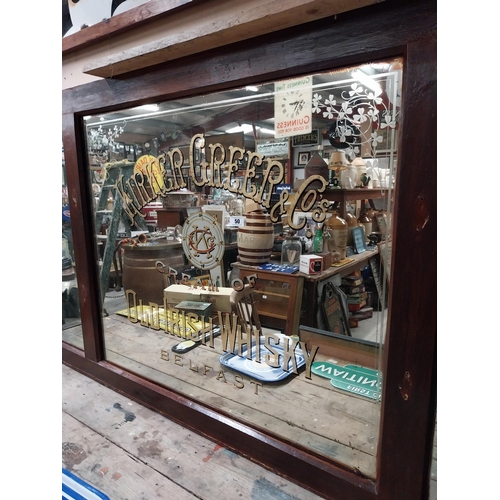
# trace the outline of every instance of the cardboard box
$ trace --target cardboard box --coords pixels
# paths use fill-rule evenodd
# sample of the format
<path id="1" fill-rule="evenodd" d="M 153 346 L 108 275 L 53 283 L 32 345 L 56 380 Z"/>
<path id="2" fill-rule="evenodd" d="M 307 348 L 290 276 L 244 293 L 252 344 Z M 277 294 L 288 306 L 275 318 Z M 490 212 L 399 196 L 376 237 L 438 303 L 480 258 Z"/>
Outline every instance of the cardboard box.
<path id="1" fill-rule="evenodd" d="M 356 276 L 352 274 L 342 278 L 342 285 L 344 285 L 352 287 L 359 286 L 363 285 L 363 278 L 360 276 Z"/>
<path id="2" fill-rule="evenodd" d="M 214 311 L 231 312 L 230 296 L 233 291 L 233 287 L 219 287 L 218 292 L 213 292 L 199 288 L 201 287 L 196 288 L 185 285 L 178 284 L 174 284 L 164 289 L 164 297 L 167 302 L 167 306 L 174 308 L 178 304 L 184 301 L 204 302 L 211 303 Z"/>
<path id="3" fill-rule="evenodd" d="M 362 320 L 372 318 L 373 316 L 373 308 L 371 307 L 364 307 L 355 312 L 352 312 L 351 315 L 350 319 Z"/>
<path id="4" fill-rule="evenodd" d="M 366 303 L 367 296 L 367 292 L 364 292 L 356 294 L 351 294 L 347 295 L 347 303 L 350 304 L 355 304 Z"/>
<path id="5" fill-rule="evenodd" d="M 365 307 L 366 303 L 365 301 L 362 302 L 358 304 L 348 304 L 348 308 L 349 312 L 354 312 L 358 311 L 364 307 Z"/>
<path id="6" fill-rule="evenodd" d="M 346 294 L 347 295 L 353 295 L 365 292 L 365 288 L 364 284 L 356 286 L 352 286 L 342 285 L 341 287 Z"/>
<path id="7" fill-rule="evenodd" d="M 300 266 L 299 271 L 306 274 L 317 274 L 322 272 L 323 268 L 323 260 L 321 256 L 314 254 L 308 254 L 304 255 L 301 255 L 300 260 Z"/>
<path id="8" fill-rule="evenodd" d="M 332 252 L 328 251 L 327 252 L 323 252 L 316 254 L 322 257 L 323 261 L 323 269 L 325 270 L 329 269 L 332 265 L 333 263 L 333 259 Z"/>

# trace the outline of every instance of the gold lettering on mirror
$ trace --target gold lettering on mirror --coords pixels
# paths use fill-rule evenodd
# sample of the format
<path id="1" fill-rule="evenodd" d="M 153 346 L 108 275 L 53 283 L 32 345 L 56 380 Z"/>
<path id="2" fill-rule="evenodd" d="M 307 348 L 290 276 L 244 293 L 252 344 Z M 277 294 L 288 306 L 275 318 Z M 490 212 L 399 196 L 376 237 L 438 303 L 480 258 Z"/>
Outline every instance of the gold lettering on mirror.
<path id="1" fill-rule="evenodd" d="M 232 186 L 232 185 L 235 180 L 233 176 L 239 169 L 237 161 L 243 159 L 245 153 L 244 149 L 230 145 L 229 148 L 230 153 L 228 167 L 228 171 L 226 180 L 223 186 L 223 188 L 231 192 L 238 193 L 237 182 L 234 183 L 236 185 Z"/>
<path id="2" fill-rule="evenodd" d="M 248 158 L 247 166 L 244 177 L 243 185 L 242 189 L 237 190 L 237 192 L 245 197 L 251 199 L 255 196 L 257 192 L 257 188 L 254 183 L 248 182 L 255 177 L 256 173 L 256 167 L 262 165 L 262 155 L 252 152 L 247 152 Z"/>
<path id="3" fill-rule="evenodd" d="M 270 209 L 272 195 L 279 184 L 283 182 L 285 171 L 284 165 L 278 160 L 266 158 L 261 154 L 233 146 L 228 146 L 229 156 L 221 143 L 210 144 L 210 163 L 201 160 L 196 166 L 196 152 L 198 147 L 203 147 L 205 140 L 203 134 L 196 134 L 191 139 L 189 149 L 189 167 L 188 174 L 195 185 L 199 187 L 207 186 L 226 189 L 252 200 L 266 208 Z M 141 209 L 160 195 L 164 196 L 170 192 L 178 190 L 187 186 L 182 167 L 184 163 L 184 155 L 178 147 L 158 156 L 146 155 L 139 158 L 136 163 L 133 176 L 127 179 L 121 174 L 114 185 L 123 202 L 123 209 L 133 224 L 135 215 L 145 219 Z M 320 223 L 324 221 L 331 203 L 321 197 L 329 183 L 321 176 L 313 174 L 302 184 L 287 210 L 286 204 L 290 198 L 286 189 L 280 193 L 278 202 L 273 206 L 269 213 L 271 221 L 276 224 L 285 213 L 291 229 L 298 230 L 304 226 L 305 220 L 299 218 L 300 222 L 294 223 L 294 210 L 305 212 L 312 211 L 315 222 Z M 241 186 L 234 183 L 235 175 L 240 169 L 238 162 L 245 158 L 247 159 Z M 250 181 L 255 178 L 258 167 L 264 165 L 262 184 L 258 187 Z M 226 157 L 229 157 L 228 175 L 223 183 L 222 179 L 222 170 L 225 164 Z M 171 177 L 167 178 L 166 155 L 170 163 Z"/>
<path id="4" fill-rule="evenodd" d="M 280 343 L 281 339 L 277 334 L 266 332 L 262 337 L 257 329 L 243 330 L 237 316 L 233 313 L 217 311 L 219 333 L 215 336 L 214 331 L 213 318 L 201 317 L 194 313 L 168 307 L 164 297 L 163 310 L 156 303 L 150 302 L 146 308 L 133 290 L 128 289 L 126 292 L 128 308 L 127 316 L 130 321 L 156 330 L 163 329 L 167 334 L 214 348 L 214 338 L 220 336 L 220 346 L 223 352 L 229 352 L 237 354 L 241 358 L 245 357 L 252 362 L 263 363 L 273 368 L 280 368 L 284 371 L 298 374 L 296 350 L 299 345 L 305 362 L 305 377 L 311 380 L 311 367 L 320 347 L 313 344 L 309 352 L 305 342 L 300 341 L 296 332 L 291 337 L 285 336 L 281 354 L 276 348 Z M 214 369 L 210 366 L 204 364 L 200 372 L 200 366 L 188 359 L 188 367 L 190 371 L 206 375 Z M 244 284 L 241 279 L 237 278 L 232 281 L 232 286 L 235 291 L 241 291 Z M 175 354 L 174 363 L 182 368 L 186 362 L 182 355 Z M 219 370 L 215 380 L 227 383 L 227 378 L 224 370 Z M 257 273 L 244 279 L 253 287 L 258 277 Z M 244 388 L 244 380 L 235 376 L 234 385 L 238 388 Z M 164 350 L 160 350 L 160 358 L 165 361 L 170 361 L 169 353 Z M 249 382 L 255 385 L 255 395 L 259 393 L 258 388 L 264 385 L 252 380 Z M 254 349 L 249 348 L 253 345 Z"/>
<path id="5" fill-rule="evenodd" d="M 173 190 L 177 190 L 186 187 L 186 183 L 182 171 L 182 166 L 184 162 L 183 154 L 179 148 L 174 148 L 167 152 L 170 162 L 172 174 L 172 178 L 171 185 L 167 192 Z"/>
<path id="6" fill-rule="evenodd" d="M 257 381 L 251 380 L 250 379 L 250 384 L 255 384 L 255 388 L 254 392 L 256 396 L 257 395 L 259 394 L 258 389 L 259 387 L 263 387 L 263 384 Z"/>
<path id="7" fill-rule="evenodd" d="M 166 362 L 172 362 L 184 370 L 186 369 L 201 376 L 207 376 L 214 371 L 213 367 L 205 364 L 199 366 L 190 359 L 186 360 L 183 355 L 176 354 L 172 360 L 168 351 L 164 350 L 160 350 L 160 359 Z M 244 389 L 245 385 L 245 379 L 239 375 L 230 373 L 220 369 L 215 376 L 215 381 L 227 384 L 232 382 L 233 386 L 238 389 Z M 252 385 L 254 385 L 254 394 L 259 396 L 259 387 L 263 388 L 264 384 L 251 379 L 247 381 Z"/>
<path id="8" fill-rule="evenodd" d="M 211 160 L 210 169 L 211 173 L 210 180 L 206 184 L 207 187 L 213 187 L 220 188 L 223 186 L 222 179 L 222 168 L 224 164 L 225 160 L 226 153 L 224 147 L 219 142 L 214 144 L 210 144 L 209 147 L 211 151 Z"/>

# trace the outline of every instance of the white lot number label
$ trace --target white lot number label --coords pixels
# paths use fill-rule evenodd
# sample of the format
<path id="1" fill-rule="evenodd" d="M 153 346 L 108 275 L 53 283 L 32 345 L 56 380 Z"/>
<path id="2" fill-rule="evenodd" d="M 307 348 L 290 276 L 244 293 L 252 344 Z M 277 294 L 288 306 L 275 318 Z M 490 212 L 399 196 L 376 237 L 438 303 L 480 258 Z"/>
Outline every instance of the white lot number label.
<path id="1" fill-rule="evenodd" d="M 240 227 L 245 225 L 245 217 L 243 216 L 230 216 L 230 220 L 229 225 L 232 226 L 236 226 Z"/>

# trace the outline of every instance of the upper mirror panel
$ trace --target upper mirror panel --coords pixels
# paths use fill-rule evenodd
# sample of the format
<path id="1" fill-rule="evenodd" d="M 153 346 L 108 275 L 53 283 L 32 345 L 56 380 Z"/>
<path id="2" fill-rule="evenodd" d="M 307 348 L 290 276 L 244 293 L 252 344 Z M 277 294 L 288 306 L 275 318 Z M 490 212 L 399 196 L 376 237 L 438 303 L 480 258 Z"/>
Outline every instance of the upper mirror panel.
<path id="1" fill-rule="evenodd" d="M 249 144 L 262 140 L 300 135 L 318 129 L 323 136 L 332 135 L 332 147 L 345 150 L 351 162 L 356 156 L 375 157 L 395 150 L 391 133 L 397 126 L 399 108 L 400 60 L 365 65 L 347 70 L 308 76 L 293 80 L 253 86 L 221 93 L 141 106 L 98 116 L 86 117 L 91 165 L 98 165 L 114 159 L 138 157 L 145 153 L 154 154 L 171 147 L 188 145 L 195 134 L 216 135 L 242 133 Z"/>

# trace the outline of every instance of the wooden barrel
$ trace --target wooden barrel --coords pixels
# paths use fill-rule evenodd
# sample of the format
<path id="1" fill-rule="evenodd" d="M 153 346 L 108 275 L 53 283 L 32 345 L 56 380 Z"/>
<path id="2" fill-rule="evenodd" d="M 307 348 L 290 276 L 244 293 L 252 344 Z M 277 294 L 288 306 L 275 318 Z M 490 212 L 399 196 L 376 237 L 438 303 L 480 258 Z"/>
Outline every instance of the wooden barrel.
<path id="1" fill-rule="evenodd" d="M 251 265 L 259 265 L 269 262 L 271 255 L 274 242 L 274 232 L 273 225 L 268 214 L 261 211 L 245 213 L 245 225 L 238 228 L 237 240 L 238 252 L 238 259 L 242 264 Z"/>
<path id="2" fill-rule="evenodd" d="M 163 291 L 168 284 L 167 278 L 169 266 L 179 272 L 185 268 L 182 246 L 180 242 L 163 242 L 153 242 L 142 244 L 135 246 L 123 245 L 123 271 L 122 280 L 124 290 L 132 289 L 137 295 L 137 300 L 142 300 L 145 305 L 153 302 L 161 306 L 163 302 Z M 159 272 L 156 265 L 157 261 L 162 262 L 166 274 Z"/>

